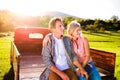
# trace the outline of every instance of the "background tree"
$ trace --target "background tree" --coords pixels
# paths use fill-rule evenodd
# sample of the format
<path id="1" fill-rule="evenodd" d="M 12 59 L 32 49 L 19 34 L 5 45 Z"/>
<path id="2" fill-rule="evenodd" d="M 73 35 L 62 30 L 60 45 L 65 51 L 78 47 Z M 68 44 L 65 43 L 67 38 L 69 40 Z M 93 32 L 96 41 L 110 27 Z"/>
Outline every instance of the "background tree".
<path id="1" fill-rule="evenodd" d="M 48 28 L 48 24 L 50 20 L 52 17 L 48 16 L 41 16 L 43 17 L 39 16 L 38 15 L 39 21 L 39 27 L 43 27 Z"/>
<path id="2" fill-rule="evenodd" d="M 76 19 L 73 17 L 65 17 L 64 19 L 63 17 L 63 21 L 65 28 L 66 29 L 67 29 L 67 25 L 72 21 Z"/>
<path id="3" fill-rule="evenodd" d="M 48 28 L 48 25 L 49 21 L 53 16 L 29 16 L 19 15 L 6 10 L 0 10 L 0 32 L 5 32 L 12 31 L 17 27 L 22 26 L 26 26 L 31 27 L 29 26 L 38 27 L 43 27 Z M 120 29 L 120 21 L 118 17 L 118 16 L 113 15 L 109 20 L 105 20 L 95 19 L 94 20 L 90 19 L 84 19 L 76 17 L 71 16 L 63 17 L 63 21 L 65 28 L 66 29 L 67 29 L 67 25 L 72 21 L 75 20 L 81 24 L 83 30 L 85 30 L 93 32 L 103 32 L 107 30 L 108 31 L 119 31 Z"/>
<path id="4" fill-rule="evenodd" d="M 0 10 L 0 32 L 9 31 L 13 30 L 13 25 L 12 20 L 13 20 L 12 16 L 12 12 L 11 14 L 10 12 L 6 10 L 2 10 L 1 12 Z"/>
<path id="5" fill-rule="evenodd" d="M 114 15 L 111 17 L 111 19 L 113 23 L 118 21 L 119 19 L 119 17 Z"/>

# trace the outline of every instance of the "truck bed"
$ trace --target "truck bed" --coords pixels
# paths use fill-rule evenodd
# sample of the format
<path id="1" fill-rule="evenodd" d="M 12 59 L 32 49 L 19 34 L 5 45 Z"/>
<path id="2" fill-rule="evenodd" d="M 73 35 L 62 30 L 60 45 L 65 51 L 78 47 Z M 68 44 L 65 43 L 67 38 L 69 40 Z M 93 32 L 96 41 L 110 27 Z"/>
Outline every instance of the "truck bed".
<path id="1" fill-rule="evenodd" d="M 43 60 L 41 56 L 35 55 L 37 56 L 21 56 L 20 59 L 20 67 L 19 65 L 20 71 L 19 70 L 20 75 L 19 73 L 19 79 L 22 80 L 39 80 L 39 78 L 42 72 L 45 68 L 45 65 Z"/>
<path id="2" fill-rule="evenodd" d="M 39 78 L 41 74 L 45 68 L 45 65 L 43 60 L 41 56 L 42 48 L 42 42 L 46 34 L 50 33 L 50 30 L 46 28 L 38 27 L 19 27 L 15 29 L 14 37 L 14 41 L 11 42 L 11 51 L 10 56 L 11 64 L 13 64 L 14 74 L 15 75 L 14 78 L 16 80 L 39 80 Z"/>

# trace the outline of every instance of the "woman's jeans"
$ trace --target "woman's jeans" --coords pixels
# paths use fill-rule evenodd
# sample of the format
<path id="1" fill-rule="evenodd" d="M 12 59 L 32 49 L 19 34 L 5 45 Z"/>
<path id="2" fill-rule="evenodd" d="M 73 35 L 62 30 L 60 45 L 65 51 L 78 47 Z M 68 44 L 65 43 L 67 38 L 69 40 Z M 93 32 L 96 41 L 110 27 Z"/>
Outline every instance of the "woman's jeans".
<path id="1" fill-rule="evenodd" d="M 87 71 L 89 78 L 88 76 L 88 80 L 101 80 L 100 74 L 99 73 L 96 67 L 93 62 L 89 62 L 90 66 L 91 65 L 93 66 L 91 67 L 88 65 L 85 66 L 85 70 Z M 78 80 L 86 80 L 84 76 L 83 78 L 80 74 L 80 76 L 78 76 Z"/>

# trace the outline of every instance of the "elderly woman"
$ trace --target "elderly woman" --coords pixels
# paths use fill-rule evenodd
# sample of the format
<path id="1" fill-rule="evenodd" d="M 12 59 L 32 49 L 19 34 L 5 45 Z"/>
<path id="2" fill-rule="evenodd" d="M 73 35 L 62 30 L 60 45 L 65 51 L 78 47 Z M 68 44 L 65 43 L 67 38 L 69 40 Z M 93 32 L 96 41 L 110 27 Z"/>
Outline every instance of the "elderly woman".
<path id="1" fill-rule="evenodd" d="M 90 56 L 89 46 L 87 38 L 82 36 L 82 33 L 81 26 L 78 22 L 74 21 L 72 21 L 68 26 L 67 32 L 69 37 L 71 38 L 73 47 L 75 53 L 79 59 L 79 61 L 88 73 L 89 77 L 88 80 L 101 80 L 99 73 L 96 67 L 93 62 L 91 57 Z M 78 75 L 79 80 L 82 80 L 80 78 L 82 77 Z"/>

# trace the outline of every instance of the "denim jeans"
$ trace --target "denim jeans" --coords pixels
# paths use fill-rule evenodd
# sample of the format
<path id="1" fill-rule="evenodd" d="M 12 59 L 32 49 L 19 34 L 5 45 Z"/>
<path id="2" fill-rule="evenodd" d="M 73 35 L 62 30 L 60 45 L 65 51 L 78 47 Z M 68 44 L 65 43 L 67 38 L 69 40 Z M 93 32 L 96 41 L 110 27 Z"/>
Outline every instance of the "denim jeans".
<path id="1" fill-rule="evenodd" d="M 99 73 L 96 67 L 93 62 L 89 62 L 90 66 L 91 65 L 93 66 L 91 67 L 88 65 L 85 66 L 85 70 L 87 71 L 89 78 L 88 76 L 88 80 L 101 80 L 100 74 Z M 80 74 L 78 77 L 77 75 L 78 80 L 86 80 L 86 78 L 81 76 Z"/>
<path id="2" fill-rule="evenodd" d="M 96 67 L 93 62 L 89 62 L 90 66 L 91 65 L 93 66 L 91 67 L 88 65 L 85 66 L 85 70 L 86 70 L 89 76 L 88 80 L 101 80 L 100 74 L 99 73 Z"/>
<path id="3" fill-rule="evenodd" d="M 100 74 L 99 73 L 96 67 L 92 61 L 88 63 L 93 66 L 91 67 L 88 65 L 86 65 L 84 69 L 87 71 L 89 78 L 88 76 L 88 80 L 101 80 Z M 81 76 L 80 74 L 78 77 L 77 75 L 78 80 L 86 80 L 86 78 Z M 74 70 L 75 69 L 78 67 L 74 66 Z"/>
<path id="4" fill-rule="evenodd" d="M 86 78 L 81 76 L 80 74 L 78 77 L 77 75 L 78 80 L 86 80 Z"/>

